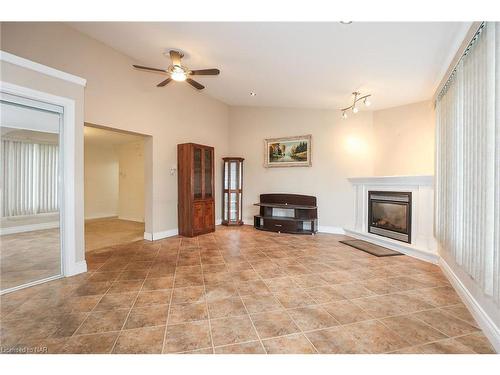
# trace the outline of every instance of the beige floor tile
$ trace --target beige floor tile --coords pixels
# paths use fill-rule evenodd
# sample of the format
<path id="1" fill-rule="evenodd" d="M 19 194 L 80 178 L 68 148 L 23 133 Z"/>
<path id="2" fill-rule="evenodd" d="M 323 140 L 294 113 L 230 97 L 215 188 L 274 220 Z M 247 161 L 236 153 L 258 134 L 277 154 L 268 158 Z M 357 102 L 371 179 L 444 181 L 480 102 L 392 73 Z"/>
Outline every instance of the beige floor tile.
<path id="1" fill-rule="evenodd" d="M 158 326 L 165 325 L 167 321 L 168 310 L 169 306 L 167 305 L 152 305 L 154 306 L 139 307 L 135 307 L 131 310 L 129 315 L 123 328 L 124 330 L 139 328 L 154 326 Z"/>
<path id="2" fill-rule="evenodd" d="M 114 293 L 139 292 L 143 284 L 143 280 L 118 280 L 113 283 L 109 289 L 107 293 L 109 294 Z"/>
<path id="3" fill-rule="evenodd" d="M 341 300 L 339 301 L 335 301 L 321 306 L 341 324 L 347 324 L 367 320 L 374 319 L 371 315 L 359 307 L 351 301 L 347 300 Z"/>
<path id="4" fill-rule="evenodd" d="M 306 289 L 307 294 L 317 303 L 321 304 L 344 299 L 346 298 L 332 286 L 324 286 L 322 287 L 310 288 Z"/>
<path id="5" fill-rule="evenodd" d="M 266 353 L 263 347 L 259 341 L 253 341 L 251 342 L 243 343 L 224 346 L 218 347 L 215 348 L 215 353 L 218 354 L 264 354 Z"/>
<path id="6" fill-rule="evenodd" d="M 254 325 L 261 339 L 286 335 L 293 333 L 299 332 L 300 330 L 286 311 L 274 311 L 268 312 L 250 315 Z"/>
<path id="7" fill-rule="evenodd" d="M 208 302 L 211 302 L 232 297 L 238 296 L 237 287 L 232 283 L 226 283 L 222 284 L 209 284 L 205 286 L 206 298 Z"/>
<path id="8" fill-rule="evenodd" d="M 170 304 L 171 290 L 155 290 L 153 291 L 142 291 L 138 293 L 137 299 L 133 307 L 141 307 L 157 305 L 161 305 Z"/>
<path id="9" fill-rule="evenodd" d="M 471 349 L 475 352 L 479 354 L 494 354 L 496 353 L 494 349 L 482 332 L 478 332 L 467 335 L 455 338 L 455 342 L 456 341 L 467 347 Z"/>
<path id="10" fill-rule="evenodd" d="M 419 320 L 410 316 L 399 316 L 382 319 L 381 322 L 395 332 L 411 345 L 419 345 L 447 338 L 447 336 Z"/>
<path id="11" fill-rule="evenodd" d="M 151 327 L 122 331 L 119 336 L 113 349 L 113 353 L 130 354 L 158 354 L 162 352 L 163 342 L 165 329 L 165 325 L 160 327 Z"/>
<path id="12" fill-rule="evenodd" d="M 117 309 L 124 308 L 131 308 L 134 303 L 136 298 L 138 294 L 136 291 L 131 293 L 109 294 L 104 295 L 97 305 L 95 306 L 94 311 L 100 311 Z"/>
<path id="13" fill-rule="evenodd" d="M 297 334 L 293 335 L 285 336 L 264 340 L 262 341 L 265 348 L 268 354 L 312 354 L 317 352 L 306 337 L 302 334 Z"/>
<path id="14" fill-rule="evenodd" d="M 208 319 L 207 307 L 205 301 L 200 303 L 175 304 L 170 307 L 168 324 L 175 324 L 192 321 L 204 320 Z"/>
<path id="15" fill-rule="evenodd" d="M 334 327 L 326 329 L 304 333 L 320 354 L 355 354 L 357 353 L 364 354 L 370 353 L 370 348 L 363 342 L 358 341 L 342 327 Z"/>
<path id="16" fill-rule="evenodd" d="M 303 331 L 322 329 L 338 325 L 340 323 L 321 306 L 311 306 L 307 307 L 287 310 L 290 315 L 294 321 L 300 328 Z"/>
<path id="17" fill-rule="evenodd" d="M 393 331 L 384 326 L 383 324 L 377 321 L 363 321 L 365 322 L 354 323 L 350 325 L 344 326 L 346 332 L 352 335 L 357 344 L 367 348 L 371 353 L 382 353 L 397 350 L 409 346 L 408 342 L 404 340 Z"/>
<path id="18" fill-rule="evenodd" d="M 243 296 L 243 295 L 260 294 L 269 294 L 271 293 L 266 284 L 261 280 L 253 280 L 251 281 L 247 281 L 238 283 L 237 286 L 238 293 Z"/>
<path id="19" fill-rule="evenodd" d="M 167 326 L 166 340 L 164 344 L 164 353 L 170 353 L 185 352 L 194 350 L 207 348 L 212 346 L 209 329 L 208 321 L 199 321 L 195 322 L 191 322 Z"/>
<path id="20" fill-rule="evenodd" d="M 445 334 L 450 337 L 452 337 L 474 332 L 478 330 L 477 328 L 459 319 L 445 313 L 437 309 L 412 314 L 412 316 L 426 323 L 435 329 Z"/>
<path id="21" fill-rule="evenodd" d="M 78 329 L 76 333 L 78 335 L 90 334 L 95 333 L 101 333 L 111 331 L 120 331 L 127 317 L 130 310 L 128 309 L 121 309 L 119 310 L 112 310 L 106 311 L 92 312 Z"/>
<path id="22" fill-rule="evenodd" d="M 419 347 L 419 350 L 424 354 L 476 354 L 472 349 L 453 339 L 443 340 L 438 342 L 427 344 Z"/>
<path id="23" fill-rule="evenodd" d="M 66 344 L 61 351 L 62 353 L 73 354 L 101 354 L 110 353 L 116 340 L 118 336 L 118 332 L 111 332 L 105 333 L 86 335 L 76 336 L 69 338 Z"/>
<path id="24" fill-rule="evenodd" d="M 283 308 L 278 301 L 273 295 L 267 294 L 264 295 L 260 294 L 255 295 L 247 295 L 241 297 L 245 306 L 249 313 L 257 313 L 261 312 L 275 310 L 279 310 Z"/>
<path id="25" fill-rule="evenodd" d="M 214 346 L 219 346 L 238 343 L 255 340 L 258 338 L 254 328 L 250 319 L 248 316 L 242 316 L 240 317 L 236 317 L 217 319 L 212 319 L 211 321 L 212 337 L 214 342 Z"/>
<path id="26" fill-rule="evenodd" d="M 446 307 L 441 308 L 441 310 L 455 317 L 465 321 L 470 324 L 476 327 L 478 327 L 478 325 L 473 317 L 467 308 L 462 304 Z"/>
<path id="27" fill-rule="evenodd" d="M 150 278 L 148 277 L 145 281 L 142 287 L 143 292 L 144 291 L 157 290 L 163 290 L 170 289 L 173 287 L 173 283 L 174 279 L 173 276 L 165 276 L 167 277 L 154 278 Z"/>
<path id="28" fill-rule="evenodd" d="M 203 286 L 192 286 L 194 287 L 189 287 L 175 288 L 173 292 L 172 299 L 172 304 L 192 303 L 201 302 L 205 302 L 205 290 Z"/>
<path id="29" fill-rule="evenodd" d="M 243 303 L 240 297 L 234 297 L 216 300 L 214 301 L 208 302 L 208 306 L 211 319 L 232 317 L 236 316 L 247 315 L 247 312 Z"/>

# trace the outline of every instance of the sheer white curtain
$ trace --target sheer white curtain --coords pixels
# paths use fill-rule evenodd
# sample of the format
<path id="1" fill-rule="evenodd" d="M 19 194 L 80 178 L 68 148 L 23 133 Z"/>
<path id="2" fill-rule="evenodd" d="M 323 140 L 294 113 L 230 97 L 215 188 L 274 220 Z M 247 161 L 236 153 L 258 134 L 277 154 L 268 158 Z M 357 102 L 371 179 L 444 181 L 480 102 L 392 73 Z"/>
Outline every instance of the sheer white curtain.
<path id="1" fill-rule="evenodd" d="M 58 211 L 58 145 L 50 144 L 32 143 L 21 141 L 2 139 L 2 216 L 4 217 L 54 212 Z"/>
<path id="2" fill-rule="evenodd" d="M 495 23 L 487 23 L 466 55 L 457 66 L 455 75 L 447 87 L 438 97 L 436 105 L 437 120 L 436 139 L 436 208 L 435 233 L 442 252 L 448 253 L 455 261 L 474 281 L 485 294 L 492 297 L 496 303 L 500 305 L 500 186 L 499 181 L 500 167 L 500 26 Z"/>

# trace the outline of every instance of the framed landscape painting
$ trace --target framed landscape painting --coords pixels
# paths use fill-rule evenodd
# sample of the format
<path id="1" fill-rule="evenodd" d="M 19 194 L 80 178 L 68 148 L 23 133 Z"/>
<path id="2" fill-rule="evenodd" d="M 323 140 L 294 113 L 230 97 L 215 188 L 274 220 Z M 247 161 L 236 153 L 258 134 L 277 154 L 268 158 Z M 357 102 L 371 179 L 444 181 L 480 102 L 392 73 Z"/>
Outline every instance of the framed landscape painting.
<path id="1" fill-rule="evenodd" d="M 265 167 L 298 167 L 302 166 L 307 167 L 311 167 L 311 134 L 302 136 L 279 138 L 265 139 Z"/>

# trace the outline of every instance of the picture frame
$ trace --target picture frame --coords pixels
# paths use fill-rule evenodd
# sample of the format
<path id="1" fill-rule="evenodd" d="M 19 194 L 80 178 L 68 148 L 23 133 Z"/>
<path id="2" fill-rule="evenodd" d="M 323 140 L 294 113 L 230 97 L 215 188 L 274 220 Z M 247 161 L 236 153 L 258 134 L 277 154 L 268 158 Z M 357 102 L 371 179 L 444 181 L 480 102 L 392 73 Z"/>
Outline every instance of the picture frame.
<path id="1" fill-rule="evenodd" d="M 267 168 L 282 167 L 311 167 L 312 165 L 311 157 L 312 153 L 312 136 L 310 135 L 264 139 L 264 165 Z"/>

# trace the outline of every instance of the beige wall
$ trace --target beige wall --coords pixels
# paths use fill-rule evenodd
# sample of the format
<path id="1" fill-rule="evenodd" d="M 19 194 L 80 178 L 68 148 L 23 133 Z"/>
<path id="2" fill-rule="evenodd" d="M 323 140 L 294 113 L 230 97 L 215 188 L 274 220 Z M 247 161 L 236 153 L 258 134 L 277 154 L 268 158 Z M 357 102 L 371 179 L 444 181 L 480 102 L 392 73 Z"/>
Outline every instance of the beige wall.
<path id="1" fill-rule="evenodd" d="M 118 215 L 120 219 L 144 222 L 144 142 L 138 141 L 129 143 L 121 144 L 116 147 L 119 161 L 119 188 L 118 211 Z"/>
<path id="2" fill-rule="evenodd" d="M 374 174 L 379 176 L 402 175 L 434 175 L 434 161 L 435 119 L 432 101 L 425 101 L 373 112 L 374 143 L 375 147 L 374 164 Z"/>
<path id="3" fill-rule="evenodd" d="M 119 172 L 119 161 L 118 154 L 113 145 L 93 145 L 86 142 L 84 148 L 84 172 L 85 194 L 85 219 L 91 219 L 107 217 L 118 216 L 118 204 L 119 182 L 118 176 Z"/>
<path id="4" fill-rule="evenodd" d="M 244 180 L 243 217 L 249 223 L 258 210 L 252 203 L 258 202 L 260 193 L 283 192 L 313 195 L 317 197 L 319 208 L 319 225 L 325 227 L 343 227 L 352 223 L 354 219 L 354 194 L 347 177 L 372 175 L 373 142 L 372 119 L 372 112 L 362 112 L 345 120 L 340 119 L 338 111 L 276 108 L 241 107 L 230 107 L 230 126 L 229 139 L 231 156 L 239 156 L 244 158 Z M 264 158 L 264 139 L 278 137 L 304 135 L 312 133 L 312 167 L 265 168 L 263 164 Z"/>
<path id="5" fill-rule="evenodd" d="M 170 168 L 176 166 L 176 144 L 186 142 L 194 142 L 215 146 L 216 160 L 227 153 L 228 137 L 228 106 L 185 84 L 175 83 L 163 88 L 155 88 L 163 76 L 136 71 L 130 66 L 136 61 L 62 23 L 2 23 L 1 48 L 10 53 L 86 78 L 88 83 L 85 92 L 85 122 L 153 136 L 152 141 L 146 145 L 145 155 L 152 160 L 151 169 L 146 171 L 146 175 L 152 174 L 152 180 L 146 183 L 146 231 L 160 232 L 177 228 L 177 175 L 169 175 Z M 216 207 L 220 207 L 220 178 L 216 178 Z M 81 172 L 83 176 L 83 135 L 80 152 L 82 156 Z M 216 175 L 220 176 L 220 163 L 217 163 Z M 220 209 L 215 213 L 220 219 Z"/>

